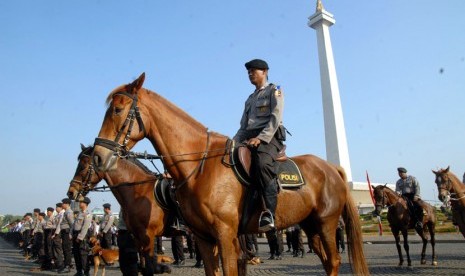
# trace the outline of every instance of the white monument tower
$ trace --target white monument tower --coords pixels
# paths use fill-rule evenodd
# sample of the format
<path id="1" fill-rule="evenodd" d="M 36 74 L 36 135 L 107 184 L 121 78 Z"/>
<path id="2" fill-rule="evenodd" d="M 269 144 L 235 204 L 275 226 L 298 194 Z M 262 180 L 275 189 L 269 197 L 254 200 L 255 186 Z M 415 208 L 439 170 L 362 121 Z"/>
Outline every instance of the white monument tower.
<path id="1" fill-rule="evenodd" d="M 329 162 L 342 166 L 346 173 L 348 182 L 352 183 L 352 174 L 350 164 L 348 148 L 344 123 L 341 103 L 337 78 L 329 31 L 329 27 L 335 23 L 333 15 L 325 10 L 320 0 L 318 0 L 315 14 L 309 17 L 308 26 L 316 30 L 320 71 L 324 119 L 326 150 L 326 157 Z"/>

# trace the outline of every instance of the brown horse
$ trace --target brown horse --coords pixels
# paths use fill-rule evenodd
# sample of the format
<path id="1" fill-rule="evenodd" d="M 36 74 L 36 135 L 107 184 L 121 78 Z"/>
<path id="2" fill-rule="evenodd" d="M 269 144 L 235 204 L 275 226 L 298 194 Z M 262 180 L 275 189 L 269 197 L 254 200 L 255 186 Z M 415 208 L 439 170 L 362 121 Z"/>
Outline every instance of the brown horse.
<path id="1" fill-rule="evenodd" d="M 411 259 L 409 254 L 408 235 L 408 229 L 413 229 L 413 221 L 409 212 L 406 199 L 399 195 L 388 187 L 381 185 L 373 187 L 374 191 L 375 205 L 375 212 L 379 215 L 384 207 L 388 205 L 388 211 L 387 218 L 389 222 L 391 230 L 395 238 L 399 259 L 399 266 L 402 266 L 404 261 L 401 249 L 399 232 L 403 233 L 404 247 L 407 256 L 408 266 L 411 266 Z M 420 204 L 426 213 L 423 217 L 423 229 L 420 231 L 416 230 L 422 240 L 423 244 L 421 255 L 421 264 L 426 264 L 425 253 L 428 240 L 425 232 L 427 227 L 431 237 L 432 255 L 432 265 L 437 266 L 437 260 L 435 252 L 435 229 L 436 217 L 434 208 L 429 204 L 423 201 Z"/>
<path id="2" fill-rule="evenodd" d="M 74 176 L 72 180 L 67 194 L 70 199 L 75 199 L 80 195 L 84 196 L 98 184 L 103 179 L 105 180 L 114 195 L 118 201 L 124 214 L 125 222 L 128 228 L 133 234 L 138 248 L 145 261 L 144 275 L 152 275 L 155 273 L 161 273 L 165 271 L 169 271 L 169 267 L 157 263 L 154 257 L 154 240 L 156 236 L 160 236 L 164 233 L 169 215 L 169 211 L 161 208 L 157 203 L 154 197 L 154 183 L 159 177 L 151 172 L 141 163 L 136 159 L 118 159 L 118 170 L 109 171 L 104 173 L 96 170 L 91 158 L 94 147 L 85 147 L 81 145 L 82 151 L 78 158 L 79 162 Z"/>
<path id="3" fill-rule="evenodd" d="M 453 173 L 449 171 L 449 166 L 445 169 L 441 169 L 437 171 L 432 170 L 436 177 L 435 182 L 438 188 L 438 199 L 447 204 L 450 199 L 451 206 L 453 219 L 458 226 L 463 236 L 465 237 L 465 184 L 461 182 Z"/>
<path id="4" fill-rule="evenodd" d="M 245 274 L 246 270 L 238 239 L 239 224 L 247 188 L 240 184 L 232 170 L 222 162 L 225 157 L 225 149 L 228 137 L 212 132 L 173 104 L 159 95 L 142 87 L 146 75 L 142 75 L 132 83 L 118 87 L 109 95 L 107 101 L 109 105 L 98 137 L 95 144 L 94 157 L 96 164 L 101 171 L 112 171 L 118 167 L 116 160 L 146 136 L 152 143 L 158 154 L 162 156 L 165 167 L 175 181 L 177 198 L 180 204 L 181 211 L 187 223 L 196 236 L 205 265 L 206 275 L 218 275 L 220 270 L 219 263 L 220 257 L 224 275 L 232 275 Z M 364 255 L 359 217 L 348 187 L 343 169 L 335 166 L 315 156 L 307 155 L 292 158 L 301 168 L 306 184 L 297 190 L 281 190 L 278 196 L 278 204 L 276 214 L 276 226 L 281 229 L 299 223 L 313 243 L 328 275 L 337 275 L 341 259 L 336 249 L 335 234 L 340 214 L 344 217 L 349 244 L 349 255 L 354 272 L 359 275 L 369 274 Z M 258 218 L 263 209 L 257 208 L 243 231 L 247 233 L 258 233 Z"/>

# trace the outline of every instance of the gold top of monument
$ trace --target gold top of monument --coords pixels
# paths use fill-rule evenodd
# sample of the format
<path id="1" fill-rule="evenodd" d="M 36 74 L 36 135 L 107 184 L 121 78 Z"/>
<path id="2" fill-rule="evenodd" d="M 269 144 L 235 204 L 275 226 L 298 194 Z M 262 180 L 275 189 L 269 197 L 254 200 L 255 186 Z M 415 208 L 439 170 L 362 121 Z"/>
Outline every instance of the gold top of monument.
<path id="1" fill-rule="evenodd" d="M 322 0 L 317 0 L 316 11 L 319 12 L 323 11 L 324 9 L 324 7 L 321 1 Z"/>

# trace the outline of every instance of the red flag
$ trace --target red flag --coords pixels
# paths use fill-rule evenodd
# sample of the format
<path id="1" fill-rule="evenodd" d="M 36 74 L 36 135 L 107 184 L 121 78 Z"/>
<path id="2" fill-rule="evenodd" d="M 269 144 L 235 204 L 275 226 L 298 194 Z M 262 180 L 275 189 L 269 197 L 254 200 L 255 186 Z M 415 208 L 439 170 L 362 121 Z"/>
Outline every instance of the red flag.
<path id="1" fill-rule="evenodd" d="M 376 203 L 376 202 L 374 198 L 373 192 L 369 177 L 367 170 L 366 172 L 367 182 L 368 184 L 370 195 L 374 206 Z M 382 227 L 381 220 L 380 216 L 377 216 L 379 232 L 379 235 L 382 236 L 383 232 Z"/>
<path id="2" fill-rule="evenodd" d="M 373 204 L 374 206 L 376 202 L 375 201 L 372 188 L 369 177 L 367 170 L 366 172 L 367 181 L 368 185 L 370 194 Z"/>

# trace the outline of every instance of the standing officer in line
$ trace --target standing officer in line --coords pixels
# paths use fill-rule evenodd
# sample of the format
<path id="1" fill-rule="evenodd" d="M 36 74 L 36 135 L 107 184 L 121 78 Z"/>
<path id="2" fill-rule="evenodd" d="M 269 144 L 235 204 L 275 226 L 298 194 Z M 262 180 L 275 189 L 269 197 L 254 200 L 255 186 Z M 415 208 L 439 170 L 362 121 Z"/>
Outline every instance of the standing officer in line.
<path id="1" fill-rule="evenodd" d="M 36 235 L 36 232 L 38 232 L 39 223 L 39 219 L 40 209 L 36 207 L 33 211 L 34 219 L 32 225 L 32 231 L 31 233 L 33 245 L 32 246 L 32 259 L 36 259 L 36 263 L 40 263 L 39 256 L 39 252 L 40 248 L 42 245 L 42 241 L 40 241 L 40 238 L 44 239 L 43 238 L 43 233 L 40 235 Z"/>
<path id="2" fill-rule="evenodd" d="M 66 270 L 69 272 L 72 267 L 73 267 L 71 262 L 72 254 L 72 245 L 70 236 L 70 232 L 72 228 L 74 221 L 74 217 L 73 212 L 70 207 L 71 201 L 69 198 L 64 198 L 62 201 L 62 205 L 64 212 L 60 225 L 60 229 L 61 229 L 60 233 L 62 241 L 63 252 L 64 258 L 64 265 L 66 266 Z"/>
<path id="3" fill-rule="evenodd" d="M 52 246 L 52 237 L 54 233 L 55 229 L 54 220 L 55 220 L 55 216 L 54 211 L 56 210 L 52 207 L 48 207 L 45 222 L 44 238 L 44 242 L 45 260 L 42 266 L 42 268 L 48 270 L 52 269 L 52 263 L 51 263 L 53 255 Z"/>
<path id="4" fill-rule="evenodd" d="M 111 229 L 115 218 L 111 211 L 111 205 L 108 203 L 104 203 L 106 204 L 103 204 L 105 214 L 102 222 L 100 226 L 100 230 L 101 244 L 103 248 L 108 248 L 109 250 L 112 246 L 112 231 Z"/>
<path id="5" fill-rule="evenodd" d="M 28 247 L 30 242 L 30 238 L 31 234 L 33 221 L 31 213 L 26 213 L 24 216 L 24 221 L 22 229 L 22 235 L 23 245 L 22 249 L 24 250 L 24 255 L 27 259 L 29 257 L 28 253 L 29 253 Z"/>
<path id="6" fill-rule="evenodd" d="M 396 183 L 396 192 L 401 195 L 407 198 L 407 205 L 413 220 L 414 220 L 415 224 L 414 224 L 417 231 L 421 231 L 423 227 L 422 220 L 423 214 L 419 215 L 418 213 L 423 210 L 419 202 L 421 200 L 420 195 L 420 188 L 419 183 L 416 178 L 407 174 L 407 170 L 402 167 L 398 167 L 398 174 L 400 178 Z"/>
<path id="7" fill-rule="evenodd" d="M 75 276 L 89 275 L 90 266 L 87 259 L 89 251 L 88 238 L 89 238 L 88 231 L 91 225 L 92 220 L 92 216 L 88 210 L 88 206 L 91 202 L 88 197 L 84 197 L 80 202 L 79 200 L 79 206 L 81 210 L 78 215 L 74 222 L 73 227 L 72 237 L 73 245 L 73 253 L 75 261 L 77 273 L 76 272 Z"/>
<path id="8" fill-rule="evenodd" d="M 278 188 L 276 170 L 276 158 L 279 152 L 283 147 L 283 142 L 285 139 L 285 130 L 282 124 L 282 118 L 284 103 L 284 96 L 281 90 L 273 84 L 268 83 L 268 65 L 265 61 L 258 59 L 254 59 L 245 64 L 248 74 L 250 82 L 255 86 L 255 90 L 248 98 L 245 104 L 245 108 L 240 123 L 240 128 L 233 139 L 240 143 L 244 142 L 251 148 L 252 162 L 251 176 L 255 184 L 259 185 L 267 210 L 260 215 L 259 228 L 260 231 L 268 231 L 274 229 L 274 219 L 277 202 L 277 198 Z"/>
<path id="9" fill-rule="evenodd" d="M 58 273 L 65 273 L 69 272 L 65 270 L 63 252 L 63 248 L 61 234 L 61 225 L 65 212 L 62 207 L 64 205 L 60 202 L 61 203 L 56 203 L 56 207 L 55 209 L 57 213 L 53 220 L 53 224 L 55 229 L 52 235 L 52 250 L 56 268 Z"/>

